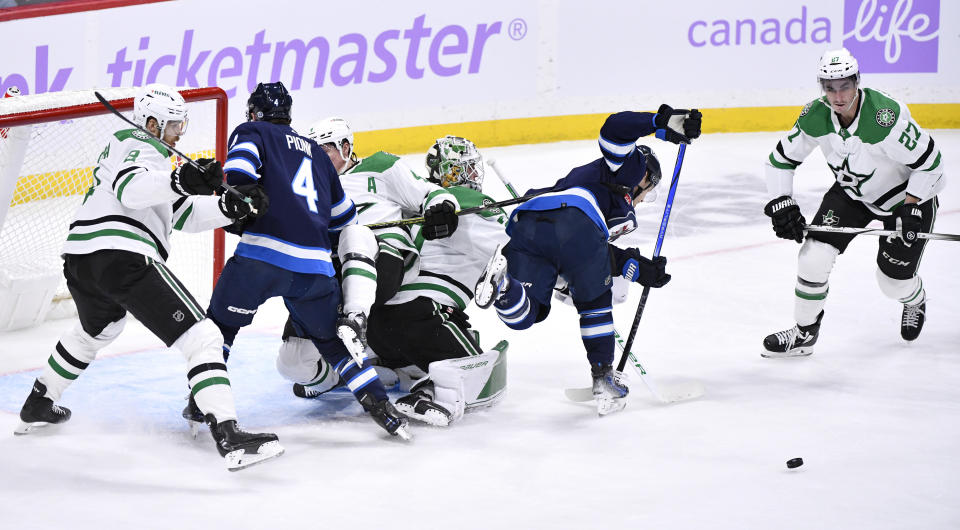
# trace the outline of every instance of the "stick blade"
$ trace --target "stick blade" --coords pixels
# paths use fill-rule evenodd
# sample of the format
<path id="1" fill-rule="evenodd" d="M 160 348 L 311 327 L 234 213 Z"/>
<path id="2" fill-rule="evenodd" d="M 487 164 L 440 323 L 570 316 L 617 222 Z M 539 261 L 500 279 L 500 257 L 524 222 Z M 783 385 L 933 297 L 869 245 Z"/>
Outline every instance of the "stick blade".
<path id="1" fill-rule="evenodd" d="M 667 404 L 696 399 L 705 395 L 705 388 L 703 384 L 698 381 L 688 381 L 658 385 L 659 399 L 662 403 Z"/>

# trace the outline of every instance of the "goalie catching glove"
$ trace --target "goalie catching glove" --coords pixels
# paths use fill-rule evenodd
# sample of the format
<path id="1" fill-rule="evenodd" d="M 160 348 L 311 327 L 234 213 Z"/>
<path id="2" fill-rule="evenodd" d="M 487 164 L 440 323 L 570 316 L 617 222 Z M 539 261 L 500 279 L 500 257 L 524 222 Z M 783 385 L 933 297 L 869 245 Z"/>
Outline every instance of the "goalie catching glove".
<path id="1" fill-rule="evenodd" d="M 702 114 L 696 109 L 689 110 L 685 109 L 674 109 L 668 105 L 662 103 L 653 121 L 656 128 L 655 135 L 659 139 L 678 144 L 690 144 L 692 139 L 698 138 L 701 133 Z"/>
<path id="2" fill-rule="evenodd" d="M 784 239 L 793 240 L 799 243 L 803 243 L 804 229 L 806 221 L 800 210 L 796 202 L 792 197 L 784 195 L 770 201 L 764 208 L 764 213 L 771 218 L 774 230 L 777 236 Z"/>
<path id="3" fill-rule="evenodd" d="M 659 288 L 667 284 L 672 276 L 664 271 L 668 259 L 662 256 L 655 257 L 651 260 L 643 256 L 637 248 L 622 249 L 611 246 L 612 274 L 621 275 L 629 281 L 638 283 L 646 287 Z"/>
<path id="4" fill-rule="evenodd" d="M 230 192 L 226 192 L 220 197 L 219 206 L 222 213 L 227 217 L 235 220 L 244 218 L 248 216 L 255 218 L 259 218 L 266 214 L 269 207 L 269 198 L 263 189 L 257 184 L 249 184 L 245 185 L 236 186 L 235 189 L 241 196 Z M 250 202 L 245 201 L 249 198 Z"/>
<path id="5" fill-rule="evenodd" d="M 196 161 L 197 166 L 186 162 L 171 172 L 171 186 L 175 192 L 182 196 L 195 195 L 210 195 L 220 188 L 224 178 L 223 170 L 219 161 L 211 158 L 201 158 Z"/>

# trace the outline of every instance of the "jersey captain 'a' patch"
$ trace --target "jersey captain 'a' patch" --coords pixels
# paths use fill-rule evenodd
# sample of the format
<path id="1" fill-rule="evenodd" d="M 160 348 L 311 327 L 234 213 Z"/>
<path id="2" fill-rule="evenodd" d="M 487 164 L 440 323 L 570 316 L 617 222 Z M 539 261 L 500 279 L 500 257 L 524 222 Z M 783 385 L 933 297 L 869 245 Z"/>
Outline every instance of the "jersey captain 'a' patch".
<path id="1" fill-rule="evenodd" d="M 859 174 L 850 170 L 848 163 L 848 158 L 845 158 L 842 164 L 838 166 L 828 165 L 835 175 L 836 179 L 842 187 L 849 190 L 858 197 L 862 196 L 860 189 L 863 184 L 873 176 L 876 170 L 868 174 Z"/>
<path id="2" fill-rule="evenodd" d="M 877 111 L 876 116 L 876 120 L 879 125 L 883 127 L 891 127 L 896 121 L 897 117 L 895 112 L 890 108 L 882 108 Z"/>

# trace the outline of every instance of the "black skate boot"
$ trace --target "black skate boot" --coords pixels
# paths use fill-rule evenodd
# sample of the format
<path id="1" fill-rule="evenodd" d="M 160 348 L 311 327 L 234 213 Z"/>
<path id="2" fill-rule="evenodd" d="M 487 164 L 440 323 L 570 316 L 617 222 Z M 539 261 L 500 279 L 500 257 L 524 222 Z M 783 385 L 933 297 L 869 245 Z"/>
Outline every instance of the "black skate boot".
<path id="1" fill-rule="evenodd" d="M 813 347 L 817 340 L 820 326 L 824 314 L 821 310 L 815 323 L 805 326 L 796 325 L 792 328 L 769 335 L 765 338 L 763 343 L 766 351 L 761 353 L 761 356 L 769 358 L 779 358 L 797 356 L 807 356 L 813 354 Z"/>
<path id="2" fill-rule="evenodd" d="M 220 454 L 226 459 L 228 471 L 237 471 L 283 454 L 284 448 L 279 444 L 278 437 L 271 433 L 249 433 L 240 429 L 235 420 L 230 420 L 218 423 L 215 417 L 211 414 L 207 414 L 205 418 Z"/>
<path id="3" fill-rule="evenodd" d="M 434 401 L 435 396 L 433 381 L 425 380 L 413 387 L 410 394 L 396 400 L 396 409 L 405 416 L 435 426 L 448 426 L 451 421 L 451 412 Z"/>
<path id="4" fill-rule="evenodd" d="M 72 413 L 69 409 L 55 405 L 51 399 L 45 396 L 47 389 L 45 385 L 36 379 L 33 386 L 22 408 L 20 414 L 21 422 L 13 433 L 19 435 L 27 434 L 36 429 L 52 424 L 58 424 L 63 423 L 70 419 Z"/>
<path id="5" fill-rule="evenodd" d="M 193 438 L 197 438 L 201 426 L 204 424 L 205 420 L 204 415 L 195 402 L 192 392 L 188 396 L 188 403 L 182 411 L 182 417 L 187 420 L 190 427 L 191 434 Z"/>
<path id="6" fill-rule="evenodd" d="M 407 431 L 407 420 L 402 416 L 388 399 L 381 401 L 375 401 L 375 397 L 370 393 L 365 393 L 358 399 L 365 411 L 369 413 L 376 423 L 393 436 L 397 436 L 404 440 L 408 440 L 412 439 L 412 435 Z"/>
<path id="7" fill-rule="evenodd" d="M 593 364 L 591 368 L 591 374 L 593 381 L 592 389 L 594 398 L 597 404 L 599 417 L 622 410 L 626 405 L 626 398 L 630 389 L 620 381 L 619 373 L 613 370 L 612 365 Z"/>
<path id="8" fill-rule="evenodd" d="M 918 338 L 922 330 L 925 320 L 925 301 L 919 304 L 913 305 L 904 304 L 901 322 L 901 337 L 907 341 L 913 341 Z"/>

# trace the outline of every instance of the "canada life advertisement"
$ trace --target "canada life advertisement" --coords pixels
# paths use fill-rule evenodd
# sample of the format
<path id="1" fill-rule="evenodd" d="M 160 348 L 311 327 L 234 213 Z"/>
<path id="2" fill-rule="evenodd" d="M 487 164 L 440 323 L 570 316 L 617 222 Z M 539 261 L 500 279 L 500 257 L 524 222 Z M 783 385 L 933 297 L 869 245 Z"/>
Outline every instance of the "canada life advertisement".
<path id="1" fill-rule="evenodd" d="M 328 115 L 348 116 L 355 129 L 366 130 L 469 121 L 609 112 L 625 109 L 652 109 L 665 100 L 678 106 L 725 107 L 800 105 L 819 94 L 814 77 L 817 60 L 823 51 L 846 46 L 859 60 L 864 81 L 910 103 L 956 103 L 960 95 L 960 2 L 937 0 L 822 0 L 757 3 L 750 1 L 607 1 L 591 5 L 570 1 L 490 1 L 465 5 L 447 2 L 351 2 L 330 8 L 318 3 L 272 0 L 268 12 L 259 1 L 178 0 L 135 6 L 0 22 L 0 34 L 10 46 L 0 61 L 0 89 L 15 85 L 28 94 L 163 82 L 178 87 L 221 86 L 230 98 L 230 127 L 242 121 L 245 99 L 260 81 L 283 81 L 294 97 L 294 123 L 304 125 Z"/>

